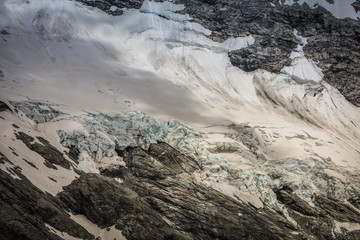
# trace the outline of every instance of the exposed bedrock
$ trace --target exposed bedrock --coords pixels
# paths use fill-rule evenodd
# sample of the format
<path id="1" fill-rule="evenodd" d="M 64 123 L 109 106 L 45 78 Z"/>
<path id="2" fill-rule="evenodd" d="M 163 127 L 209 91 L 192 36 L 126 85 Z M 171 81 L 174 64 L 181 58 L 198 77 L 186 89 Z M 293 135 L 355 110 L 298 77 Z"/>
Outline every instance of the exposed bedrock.
<path id="1" fill-rule="evenodd" d="M 181 153 L 167 144 L 163 143 L 150 144 L 149 150 L 145 150 L 139 147 L 130 147 L 117 151 L 123 158 L 126 165 L 112 165 L 99 169 L 102 175 L 92 174 L 85 174 L 68 186 L 64 190 L 59 196 L 75 213 L 83 214 L 96 224 L 105 227 L 115 224 L 122 232 L 127 239 L 278 239 L 357 239 L 359 231 L 347 231 L 346 228 L 341 228 L 341 224 L 360 224 L 360 213 L 354 208 L 321 195 L 316 196 L 313 206 L 299 197 L 288 187 L 284 187 L 275 191 L 279 200 L 286 208 L 291 218 L 295 220 L 297 226 L 286 219 L 282 212 L 277 213 L 266 207 L 258 209 L 247 203 L 236 200 L 202 184 L 196 176 L 200 169 L 195 160 Z"/>
<path id="2" fill-rule="evenodd" d="M 258 69 L 263 69 L 273 72 L 279 72 L 285 66 L 290 65 L 290 53 L 298 43 L 292 33 L 294 29 L 298 30 L 300 35 L 308 38 L 308 44 L 304 47 L 305 56 L 317 63 L 324 73 L 324 80 L 336 88 L 351 102 L 356 105 L 360 105 L 360 81 L 359 77 L 360 61 L 360 22 L 352 19 L 338 19 L 322 7 L 312 9 L 306 4 L 301 5 L 295 4 L 291 6 L 281 5 L 276 1 L 272 1 L 274 6 L 268 1 L 259 0 L 255 1 L 246 0 L 242 1 L 202 1 L 198 0 L 188 1 L 178 0 L 177 3 L 182 3 L 187 6 L 183 11 L 188 14 L 205 27 L 213 31 L 211 38 L 215 40 L 222 41 L 229 37 L 237 37 L 251 34 L 255 39 L 255 44 L 242 49 L 228 53 L 232 64 L 246 71 L 252 71 Z"/>
<path id="3" fill-rule="evenodd" d="M 90 1 L 86 0 L 75 0 L 81 2 L 89 6 L 95 7 L 100 9 L 111 15 L 120 15 L 123 13 L 122 8 L 131 8 L 138 9 L 142 6 L 143 0 L 94 0 Z"/>
<path id="4" fill-rule="evenodd" d="M 255 43 L 249 47 L 230 52 L 229 56 L 233 65 L 238 67 L 245 71 L 253 71 L 257 69 L 264 69 L 271 72 L 279 73 L 282 68 L 291 64 L 290 55 L 299 43 L 292 31 L 297 28 L 299 35 L 308 38 L 304 51 L 307 58 L 312 60 L 323 70 L 324 80 L 337 89 L 354 105 L 360 106 L 360 79 L 359 75 L 360 67 L 360 21 L 351 19 L 338 19 L 322 7 L 311 8 L 306 4 L 282 5 L 279 1 L 255 0 L 230 1 L 226 0 L 176 0 L 175 3 L 185 5 L 185 9 L 179 13 L 188 14 L 194 19 L 192 21 L 197 22 L 213 32 L 209 37 L 215 41 L 221 42 L 230 37 L 240 37 L 251 35 L 255 38 Z M 122 14 L 121 8 L 140 8 L 143 1 L 139 0 L 135 1 L 122 1 L 102 0 L 90 1 L 78 0 L 85 4 L 99 8 L 110 14 L 117 15 Z M 352 5 L 358 12 L 360 3 L 356 1 Z M 111 6 L 117 6 L 117 10 L 110 11 Z"/>
<path id="5" fill-rule="evenodd" d="M 72 220 L 66 212 L 67 208 L 59 199 L 41 191 L 32 184 L 26 177 L 21 174 L 20 170 L 15 169 L 11 170 L 18 175 L 20 179 L 15 179 L 0 169 L 0 229 L 0 239 L 31 239 L 35 240 L 42 239 L 61 240 L 59 236 L 51 232 L 45 224 L 47 224 L 60 231 L 65 232 L 72 236 L 82 239 L 94 239 L 94 237 L 83 228 Z"/>
<path id="6" fill-rule="evenodd" d="M 39 142 L 33 141 L 36 140 L 32 137 L 23 132 L 19 132 L 15 134 L 17 139 L 21 140 L 29 149 L 39 154 L 45 159 L 45 163 L 44 163 L 47 167 L 57 169 L 57 167 L 53 165 L 55 164 L 61 166 L 67 169 L 70 169 L 71 164 L 70 163 L 64 156 L 60 151 L 53 146 L 45 139 L 41 137 L 36 137 Z"/>
<path id="7" fill-rule="evenodd" d="M 299 225 L 304 231 L 306 233 L 313 236 L 317 239 L 359 239 L 360 235 L 360 230 L 349 231 L 341 227 L 342 222 L 346 224 L 344 225 L 359 224 L 360 222 L 360 218 L 359 209 L 355 209 L 350 206 L 323 196 L 315 196 L 315 206 L 311 206 L 305 201 L 301 200 L 289 187 L 284 187 L 276 191 L 277 196 L 279 201 L 283 203 L 287 207 L 289 214 Z"/>
<path id="8" fill-rule="evenodd" d="M 102 174 L 122 179 L 123 183 L 119 183 L 113 179 L 95 174 L 85 174 L 68 186 L 64 188 L 64 192 L 60 193 L 60 197 L 74 212 L 86 215 L 89 219 L 103 227 L 115 224 L 122 232 L 127 239 L 276 239 L 302 239 L 302 234 L 298 232 L 296 227 L 289 223 L 285 218 L 266 208 L 257 210 L 250 205 L 233 199 L 211 188 L 205 186 L 196 179 L 195 174 L 199 167 L 193 159 L 185 156 L 165 143 L 151 145 L 149 150 L 145 150 L 139 147 L 128 148 L 122 152 L 127 167 L 121 166 L 105 168 L 101 170 Z"/>

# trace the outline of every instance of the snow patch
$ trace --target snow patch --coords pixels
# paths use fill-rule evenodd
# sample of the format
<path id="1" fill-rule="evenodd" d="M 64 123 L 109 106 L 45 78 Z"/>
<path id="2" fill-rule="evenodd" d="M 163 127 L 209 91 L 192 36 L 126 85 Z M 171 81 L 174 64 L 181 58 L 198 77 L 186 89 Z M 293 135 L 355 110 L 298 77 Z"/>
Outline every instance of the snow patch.
<path id="1" fill-rule="evenodd" d="M 292 0 L 285 0 L 284 5 L 292 5 L 296 3 L 300 4 L 301 5 L 305 3 L 307 3 L 311 8 L 315 8 L 319 6 L 320 6 L 331 12 L 333 16 L 340 19 L 349 18 L 356 19 L 356 20 L 360 18 L 360 12 L 356 12 L 354 7 L 351 5 L 356 1 L 354 0 L 334 0 L 334 4 L 330 3 L 326 0 L 300 0 L 296 1 Z M 280 3 L 281 5 L 281 1 L 279 1 Z"/>
<path id="2" fill-rule="evenodd" d="M 70 218 L 83 227 L 90 233 L 94 235 L 96 238 L 99 237 L 105 240 L 110 239 L 108 240 L 114 239 L 121 240 L 125 240 L 127 239 L 123 236 L 121 231 L 115 228 L 115 225 L 102 229 L 100 228 L 89 220 L 83 215 L 79 214 L 75 215 L 69 212 Z"/>
<path id="3" fill-rule="evenodd" d="M 285 66 L 281 71 L 281 72 L 291 76 L 296 82 L 301 83 L 317 83 L 321 82 L 324 76 L 320 68 L 316 66 L 316 65 L 313 61 L 306 58 L 304 53 L 303 48 L 307 43 L 307 38 L 298 35 L 298 31 L 294 28 L 294 34 L 297 40 L 300 42 L 295 50 L 291 52 L 290 58 L 292 59 L 291 66 Z"/>
<path id="4" fill-rule="evenodd" d="M 229 52 L 231 51 L 238 50 L 244 48 L 245 48 L 253 44 L 254 44 L 255 40 L 251 35 L 250 36 L 244 37 L 240 37 L 234 38 L 232 37 L 228 39 L 223 43 L 225 47 L 226 45 L 228 46 L 228 50 Z"/>
<path id="5" fill-rule="evenodd" d="M 119 8 L 115 6 L 111 6 L 109 10 L 113 12 L 117 10 Z"/>
<path id="6" fill-rule="evenodd" d="M 46 228 L 51 232 L 55 234 L 61 238 L 63 239 L 70 240 L 80 240 L 82 239 L 78 238 L 72 236 L 65 232 L 60 231 L 48 224 L 45 224 Z"/>
<path id="7" fill-rule="evenodd" d="M 140 11 L 144 13 L 151 13 L 159 15 L 171 20 L 178 21 L 185 21 L 193 19 L 187 14 L 183 15 L 183 14 L 174 13 L 177 11 L 181 11 L 186 7 L 182 4 L 175 4 L 170 2 L 164 1 L 166 2 L 157 2 L 146 0 L 145 0 L 142 5 Z"/>

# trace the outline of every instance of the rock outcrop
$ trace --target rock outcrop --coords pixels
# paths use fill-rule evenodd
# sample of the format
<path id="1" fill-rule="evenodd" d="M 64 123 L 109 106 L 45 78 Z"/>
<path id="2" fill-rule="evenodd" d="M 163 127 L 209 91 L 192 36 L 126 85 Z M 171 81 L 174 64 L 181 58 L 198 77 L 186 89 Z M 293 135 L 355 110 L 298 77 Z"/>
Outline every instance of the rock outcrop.
<path id="1" fill-rule="evenodd" d="M 336 224 L 342 223 L 359 224 L 360 222 L 360 216 L 358 210 L 353 208 L 352 207 L 323 196 L 315 196 L 315 206 L 311 206 L 306 202 L 301 199 L 288 187 L 284 187 L 281 189 L 277 190 L 278 199 L 287 207 L 290 215 L 306 233 L 313 236 L 318 239 L 358 239 L 360 236 L 360 231 L 356 230 L 352 231 L 348 231 L 345 229 L 341 230 L 337 229 Z M 336 232 L 332 232 L 334 228 Z"/>
<path id="2" fill-rule="evenodd" d="M 337 89 L 354 105 L 360 106 L 360 80 L 359 76 L 360 62 L 360 21 L 352 19 L 338 19 L 321 6 L 312 9 L 306 4 L 300 5 L 296 3 L 290 6 L 284 4 L 284 1 L 250 0 L 237 1 L 217 0 L 193 0 L 189 1 L 177 0 L 173 3 L 186 5 L 184 9 L 178 13 L 189 14 L 193 21 L 212 31 L 210 38 L 215 41 L 221 42 L 231 37 L 241 37 L 250 35 L 255 38 L 255 43 L 245 48 L 229 52 L 231 63 L 245 71 L 251 71 L 262 69 L 279 74 L 283 68 L 291 64 L 290 54 L 299 43 L 293 33 L 294 29 L 298 30 L 300 35 L 308 38 L 304 51 L 307 58 L 313 60 L 322 70 L 324 74 L 324 80 Z M 120 10 L 109 11 L 111 6 L 115 6 L 119 9 L 124 8 L 132 8 L 139 9 L 143 1 L 139 0 L 135 1 L 84 1 L 80 0 L 85 4 L 96 7 L 110 14 L 117 15 L 123 14 Z M 360 3 L 356 1 L 352 5 L 358 12 Z"/>
<path id="3" fill-rule="evenodd" d="M 116 178 L 120 178 L 124 182 L 120 183 L 110 178 L 92 174 L 85 174 L 68 186 L 64 188 L 64 192 L 60 193 L 60 197 L 74 212 L 86 215 L 89 219 L 103 227 L 111 226 L 116 223 L 116 227 L 121 230 L 127 239 L 260 239 L 301 239 L 301 233 L 297 232 L 297 228 L 281 216 L 276 214 L 268 209 L 257 210 L 249 205 L 231 198 L 202 184 L 193 174 L 199 169 L 198 164 L 191 158 L 185 156 L 167 144 L 161 143 L 151 145 L 148 151 L 138 147 L 123 150 L 122 155 L 127 167 L 119 166 L 102 169 L 102 174 Z"/>
<path id="4" fill-rule="evenodd" d="M 115 16 L 120 15 L 123 13 L 123 8 L 129 8 L 138 9 L 142 6 L 143 0 L 96 0 L 92 1 L 82 0 L 76 0 L 83 3 L 89 6 L 98 8 L 106 12 L 107 13 Z"/>
<path id="5" fill-rule="evenodd" d="M 316 62 L 325 75 L 324 80 L 336 88 L 351 102 L 356 105 L 360 105 L 360 81 L 359 77 L 360 61 L 360 38 L 360 21 L 349 19 L 337 19 L 329 12 L 321 7 L 313 9 L 306 4 L 301 5 L 297 4 L 290 6 L 281 4 L 277 1 L 265 1 L 261 0 L 253 1 L 248 0 L 242 1 L 202 1 L 198 0 L 188 1 L 179 0 L 175 2 L 185 4 L 184 13 L 188 13 L 194 20 L 212 31 L 212 40 L 222 41 L 230 37 L 237 37 L 251 34 L 255 39 L 255 43 L 247 48 L 228 53 L 232 64 L 246 71 L 253 71 L 257 69 L 264 69 L 278 74 L 284 66 L 290 65 L 290 53 L 298 43 L 291 31 L 295 29 L 299 30 L 300 35 L 308 38 L 308 43 L 304 49 L 306 57 Z"/>
<path id="6" fill-rule="evenodd" d="M 59 199 L 41 191 L 32 184 L 26 177 L 22 175 L 20 170 L 15 169 L 11 170 L 18 175 L 20 179 L 15 179 L 0 169 L 0 203 L 1 207 L 0 214 L 0 239 L 31 239 L 35 240 L 42 239 L 60 240 L 62 238 L 50 231 L 46 224 L 60 231 L 65 232 L 72 236 L 82 239 L 94 239 L 94 236 L 89 233 L 81 226 L 74 222 L 66 212 L 67 208 Z"/>
<path id="7" fill-rule="evenodd" d="M 38 142 L 34 141 L 35 139 L 27 134 L 23 132 L 17 132 L 16 135 L 17 139 L 21 140 L 28 148 L 34 151 L 42 156 L 45 160 L 45 165 L 51 168 L 57 169 L 57 167 L 53 165 L 55 164 L 61 166 L 67 169 L 70 169 L 71 164 L 70 163 L 63 155 L 60 151 L 53 146 L 45 139 L 41 137 L 37 137 Z"/>

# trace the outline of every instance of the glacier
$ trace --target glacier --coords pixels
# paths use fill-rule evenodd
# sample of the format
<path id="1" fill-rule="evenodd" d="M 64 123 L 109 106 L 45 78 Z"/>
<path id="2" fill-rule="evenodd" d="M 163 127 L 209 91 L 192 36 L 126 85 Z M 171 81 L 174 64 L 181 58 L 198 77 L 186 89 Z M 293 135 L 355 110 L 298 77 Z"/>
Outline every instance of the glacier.
<path id="1" fill-rule="evenodd" d="M 193 171 L 176 172 L 175 182 L 183 177 L 184 182 L 215 190 L 233 201 L 249 206 L 260 215 L 268 210 L 284 217 L 284 221 L 295 226 L 291 234 L 298 235 L 302 230 L 298 219 L 285 203 L 279 200 L 279 192 L 288 190 L 311 207 L 317 207 L 316 197 L 322 195 L 347 205 L 349 200 L 359 197 L 360 169 L 360 109 L 348 102 L 340 92 L 323 80 L 322 70 L 302 51 L 308 41 L 294 29 L 293 34 L 298 44 L 290 55 L 291 65 L 284 67 L 280 74 L 259 69 L 252 72 L 246 72 L 232 65 L 227 53 L 254 45 L 257 40 L 255 35 L 249 34 L 239 37 L 230 37 L 221 42 L 210 39 L 212 32 L 193 20 L 192 16 L 182 13 L 186 6 L 168 1 L 158 2 L 145 0 L 140 9 L 122 9 L 123 15 L 112 16 L 94 7 L 86 6 L 79 2 L 63 0 L 5 0 L 0 3 L 0 28 L 9 33 L 0 40 L 0 69 L 4 72 L 0 82 L 0 101 L 8 109 L 0 112 L 1 143 L 0 152 L 8 160 L 0 165 L 1 170 L 16 180 L 26 178 L 36 187 L 54 197 L 61 196 L 71 203 L 64 191 L 75 191 L 69 186 L 77 180 L 80 184 L 86 175 L 94 182 L 97 174 L 120 172 L 124 175 L 113 178 L 122 186 L 132 186 L 126 174 L 134 168 L 129 166 L 129 159 L 148 154 L 153 157 L 149 164 L 156 163 L 161 156 L 151 155 L 155 145 L 164 143 L 195 162 L 198 168 Z M 71 166 L 67 169 L 55 164 L 57 169 L 47 167 L 44 155 L 30 148 L 31 144 L 52 147 L 61 153 Z M 72 212 L 68 215 L 88 231 L 109 240 L 104 228 L 85 215 Z M 355 18 L 360 15 L 347 9 L 355 1 L 347 1 L 343 5 L 335 0 L 334 12 L 327 1 L 316 1 L 319 5 L 329 10 L 338 18 Z M 359 230 L 359 226 L 349 220 L 334 219 L 331 236 L 341 233 L 341 226 L 348 231 Z M 60 237 L 66 232 L 47 223 L 50 230 Z M 124 239 L 116 224 L 110 224 L 111 232 Z M 151 190 L 156 189 L 155 178 L 147 180 Z M 315 1 L 298 1 L 299 5 L 305 3 L 315 8 Z M 171 214 L 164 218 L 166 223 L 172 223 Z M 114 181 L 104 180 L 108 186 L 116 186 Z M 64 239 L 77 239 L 69 232 Z M 285 1 L 284 5 L 292 5 L 295 1 Z M 117 6 L 111 6 L 110 11 L 117 11 Z M 174 177 L 164 170 L 164 176 Z M 21 132 L 28 137 L 18 137 Z"/>

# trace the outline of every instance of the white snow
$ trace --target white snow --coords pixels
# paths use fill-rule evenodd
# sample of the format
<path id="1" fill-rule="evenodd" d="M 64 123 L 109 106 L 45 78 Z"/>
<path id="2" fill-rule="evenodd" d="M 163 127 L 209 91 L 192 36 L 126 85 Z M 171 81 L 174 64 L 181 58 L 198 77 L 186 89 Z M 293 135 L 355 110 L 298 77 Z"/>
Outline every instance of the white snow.
<path id="1" fill-rule="evenodd" d="M 193 19 L 188 15 L 189 14 L 184 15 L 176 13 L 174 12 L 183 10 L 186 7 L 182 4 L 174 4 L 170 2 L 164 1 L 166 2 L 157 2 L 146 0 L 144 0 L 143 4 L 140 10 L 141 12 L 158 14 L 159 15 L 175 21 L 185 21 Z"/>
<path id="2" fill-rule="evenodd" d="M 118 8 L 115 6 L 111 6 L 109 10 L 113 12 L 117 10 Z"/>
<path id="3" fill-rule="evenodd" d="M 82 240 L 79 238 L 77 238 L 70 235 L 65 232 L 60 232 L 62 231 L 58 230 L 50 225 L 49 224 L 45 224 L 46 228 L 50 229 L 49 230 L 49 232 L 51 232 L 55 234 L 61 238 L 67 240 Z"/>
<path id="4" fill-rule="evenodd" d="M 356 223 L 348 222 L 340 222 L 335 220 L 334 222 L 335 224 L 334 231 L 337 233 L 343 233 L 342 227 L 343 229 L 344 227 L 347 231 L 351 232 L 352 231 L 360 230 L 360 224 Z"/>
<path id="5" fill-rule="evenodd" d="M 2 133 L 0 136 L 0 152 L 4 154 L 15 166 L 19 166 L 22 170 L 21 173 L 31 181 L 36 187 L 45 192 L 55 195 L 61 191 L 63 186 L 70 184 L 78 175 L 72 170 L 70 170 L 57 166 L 57 170 L 49 168 L 44 165 L 44 160 L 42 156 L 31 150 L 20 140 L 15 137 L 13 123 L 20 127 L 17 131 L 26 133 L 36 139 L 36 136 L 46 137 L 45 135 L 37 130 L 31 125 L 10 113 L 5 112 L 1 114 L 7 121 L 1 120 L 0 123 L 0 128 L 2 129 Z M 1 164 L 0 167 L 3 171 L 9 172 L 5 167 L 13 167 L 8 164 Z M 37 169 L 29 165 L 25 160 L 29 161 L 35 165 Z M 14 155 L 12 149 L 14 149 L 14 151 L 18 156 Z M 57 181 L 55 182 L 49 178 L 55 179 Z M 13 175 L 12 175 L 12 177 L 19 178 Z"/>
<path id="6" fill-rule="evenodd" d="M 121 240 L 126 240 L 126 238 L 122 235 L 121 231 L 115 228 L 115 226 L 112 226 L 108 228 L 101 229 L 95 224 L 90 221 L 84 216 L 79 214 L 75 215 L 71 213 L 69 213 L 70 217 L 77 223 L 86 229 L 88 232 L 92 234 L 96 237 L 100 237 L 105 240 L 109 239 L 110 240 L 114 239 Z"/>
<path id="7" fill-rule="evenodd" d="M 327 2 L 329 1 L 323 0 L 300 0 L 295 3 L 301 4 L 299 5 L 306 3 L 312 8 L 316 8 L 316 7 L 320 6 L 324 8 L 330 12 L 337 18 L 341 19 L 348 18 L 356 19 L 360 18 L 360 12 L 356 12 L 354 7 L 351 5 L 356 1 L 354 0 L 334 0 L 334 4 Z M 287 5 L 293 5 L 296 1 L 292 0 L 285 0 L 284 4 Z"/>
<path id="8" fill-rule="evenodd" d="M 133 110 L 143 111 L 162 120 L 175 119 L 186 122 L 200 131 L 205 131 L 203 127 L 216 124 L 245 123 L 257 128 L 255 135 L 264 154 L 271 161 L 292 157 L 302 160 L 318 155 L 350 170 L 359 168 L 360 110 L 347 102 L 339 92 L 321 80 L 321 72 L 312 61 L 305 58 L 302 49 L 307 40 L 294 32 L 300 43 L 291 55 L 293 63 L 279 75 L 260 70 L 251 73 L 247 73 L 231 65 L 227 52 L 249 46 L 255 42 L 254 37 L 231 38 L 221 43 L 215 42 L 206 37 L 212 32 L 196 23 L 190 22 L 188 16 L 177 13 L 184 5 L 146 1 L 140 10 L 125 10 L 122 16 L 110 16 L 101 11 L 72 1 L 56 0 L 44 0 L 30 1 L 28 5 L 23 1 L 4 0 L 0 2 L 0 28 L 7 26 L 11 37 L 8 42 L 0 41 L 0 65 L 6 76 L 0 83 L 1 97 L 8 100 L 41 99 L 60 104 L 63 111 L 75 115 L 81 114 L 85 111 L 106 113 Z M 10 118 L 6 113 L 4 127 L 8 137 L 1 136 L 1 151 L 24 169 L 24 173 L 37 187 L 55 194 L 64 186 L 77 176 L 71 172 L 57 172 L 44 167 L 39 170 L 46 173 L 44 179 L 37 176 L 39 172 L 11 154 L 8 146 L 16 147 L 21 155 L 36 160 L 35 165 L 43 166 L 43 159 L 29 150 L 18 141 L 11 142 L 12 130 L 9 122 L 15 122 L 30 131 L 32 135 L 41 135 L 48 138 L 59 150 L 63 150 L 55 130 L 64 128 L 74 131 L 84 131 L 81 126 L 69 120 L 56 121 L 41 125 L 29 124 L 27 118 L 19 115 L 17 119 Z M 209 156 L 213 168 L 221 164 L 225 166 L 239 169 L 262 180 L 262 176 L 248 159 L 237 154 L 217 153 Z M 78 168 L 88 172 L 97 172 L 98 165 L 91 156 L 82 153 Z M 253 189 L 250 195 L 243 197 L 257 206 L 261 206 L 258 199 L 271 199 L 267 192 L 259 194 Z M 213 134 L 206 147 L 232 143 L 221 135 Z M 69 177 L 57 185 L 47 179 L 48 175 L 60 181 L 61 174 Z M 298 84 L 287 75 L 294 76 L 296 81 L 319 84 Z M 109 156 L 105 162 L 119 161 Z M 240 189 L 245 192 L 250 190 Z"/>
<path id="9" fill-rule="evenodd" d="M 237 50 L 248 47 L 249 46 L 253 44 L 254 44 L 255 40 L 251 35 L 246 37 L 242 37 L 232 38 L 232 37 L 228 39 L 224 42 L 224 45 L 228 45 L 229 46 L 228 49 L 229 53 L 231 51 Z"/>
<path id="10" fill-rule="evenodd" d="M 320 68 L 316 66 L 316 65 L 312 60 L 308 60 L 305 56 L 303 51 L 303 47 L 307 44 L 307 38 L 298 35 L 298 31 L 294 28 L 294 34 L 297 39 L 300 43 L 294 51 L 292 51 L 290 58 L 292 59 L 291 66 L 285 66 L 280 72 L 290 75 L 296 82 L 301 83 L 317 83 L 321 82 L 324 76 Z"/>

